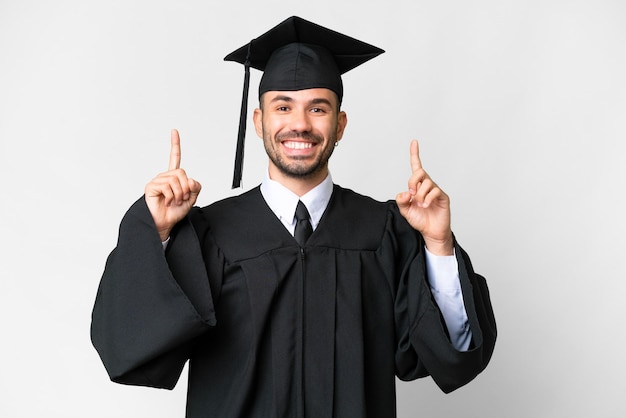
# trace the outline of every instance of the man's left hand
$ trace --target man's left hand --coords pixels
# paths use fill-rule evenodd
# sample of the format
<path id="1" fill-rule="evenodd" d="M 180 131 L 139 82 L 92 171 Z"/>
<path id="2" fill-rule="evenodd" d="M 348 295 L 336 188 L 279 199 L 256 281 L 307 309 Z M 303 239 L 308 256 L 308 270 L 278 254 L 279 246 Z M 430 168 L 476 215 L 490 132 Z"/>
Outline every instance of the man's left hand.
<path id="1" fill-rule="evenodd" d="M 435 255 L 452 255 L 454 247 L 450 219 L 450 198 L 432 180 L 423 168 L 419 155 L 419 146 L 417 140 L 412 140 L 410 147 L 410 157 L 412 173 L 408 183 L 408 191 L 397 194 L 396 199 L 400 212 L 414 229 L 418 230 L 422 235 L 429 251 Z"/>

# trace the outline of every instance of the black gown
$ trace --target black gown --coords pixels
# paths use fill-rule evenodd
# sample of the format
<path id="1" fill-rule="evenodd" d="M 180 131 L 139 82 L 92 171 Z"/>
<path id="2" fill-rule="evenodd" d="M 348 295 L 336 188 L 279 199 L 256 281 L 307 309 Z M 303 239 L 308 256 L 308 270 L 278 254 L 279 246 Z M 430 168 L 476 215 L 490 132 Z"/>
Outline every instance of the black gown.
<path id="1" fill-rule="evenodd" d="M 462 290 L 473 338 L 471 350 L 459 353 L 450 343 L 443 319 L 432 297 L 427 281 L 422 236 L 408 225 L 393 201 L 382 203 L 335 185 L 331 199 L 319 225 L 302 249 L 265 203 L 259 188 L 202 208 L 195 208 L 175 227 L 165 253 L 143 197 L 129 209 L 121 224 L 118 244 L 107 260 L 92 315 L 91 338 L 113 382 L 173 389 L 185 364 L 189 360 L 187 417 L 293 417 L 390 418 L 396 415 L 395 376 L 406 381 L 429 375 L 445 393 L 468 383 L 487 366 L 495 344 L 496 327 L 485 279 L 474 273 L 467 254 L 455 243 Z"/>

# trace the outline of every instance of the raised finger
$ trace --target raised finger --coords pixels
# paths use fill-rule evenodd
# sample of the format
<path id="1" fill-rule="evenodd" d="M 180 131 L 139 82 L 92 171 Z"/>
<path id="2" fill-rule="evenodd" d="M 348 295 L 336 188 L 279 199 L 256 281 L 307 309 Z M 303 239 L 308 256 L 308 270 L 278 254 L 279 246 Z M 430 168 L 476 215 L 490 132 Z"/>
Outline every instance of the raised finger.
<path id="1" fill-rule="evenodd" d="M 419 145 L 417 140 L 412 140 L 410 146 L 410 154 L 411 168 L 413 172 L 422 169 L 422 164 L 419 155 Z"/>
<path id="2" fill-rule="evenodd" d="M 181 152 L 179 132 L 175 129 L 172 129 L 171 134 L 171 147 L 169 163 L 169 170 L 174 170 L 180 168 Z"/>

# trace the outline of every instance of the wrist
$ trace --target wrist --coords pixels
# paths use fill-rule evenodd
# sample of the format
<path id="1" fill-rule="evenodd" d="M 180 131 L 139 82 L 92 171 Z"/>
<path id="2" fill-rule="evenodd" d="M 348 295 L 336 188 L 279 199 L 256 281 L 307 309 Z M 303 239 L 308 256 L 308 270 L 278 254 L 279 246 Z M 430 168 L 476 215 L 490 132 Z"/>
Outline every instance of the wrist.
<path id="1" fill-rule="evenodd" d="M 424 237 L 424 240 L 426 247 L 431 254 L 438 256 L 449 256 L 454 255 L 454 241 L 451 231 L 446 238 L 440 239 L 432 238 L 428 237 Z"/>
<path id="2" fill-rule="evenodd" d="M 168 230 L 159 230 L 158 233 L 162 242 L 163 242 L 167 241 L 170 236 L 171 232 L 171 229 L 166 229 Z"/>

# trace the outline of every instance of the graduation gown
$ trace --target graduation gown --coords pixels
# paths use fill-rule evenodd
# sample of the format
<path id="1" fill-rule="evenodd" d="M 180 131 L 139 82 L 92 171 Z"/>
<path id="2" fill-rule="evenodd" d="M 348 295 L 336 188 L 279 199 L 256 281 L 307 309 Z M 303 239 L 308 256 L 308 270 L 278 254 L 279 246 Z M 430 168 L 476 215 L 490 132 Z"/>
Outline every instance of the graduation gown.
<path id="1" fill-rule="evenodd" d="M 485 279 L 474 273 L 467 254 L 455 243 L 464 301 L 473 337 L 471 349 L 461 353 L 451 345 L 443 319 L 432 297 L 426 277 L 423 239 L 400 214 L 394 202 L 379 202 L 335 185 L 331 200 L 316 230 L 302 249 L 265 203 L 259 188 L 202 208 L 195 208 L 175 227 L 165 253 L 143 197 L 129 209 L 121 224 L 118 245 L 108 258 L 93 310 L 91 338 L 112 380 L 120 383 L 173 389 L 185 364 L 189 360 L 187 417 L 344 417 L 390 418 L 396 415 L 395 378 L 410 380 L 429 375 L 445 393 L 468 383 L 487 366 L 495 344 L 496 328 Z"/>

